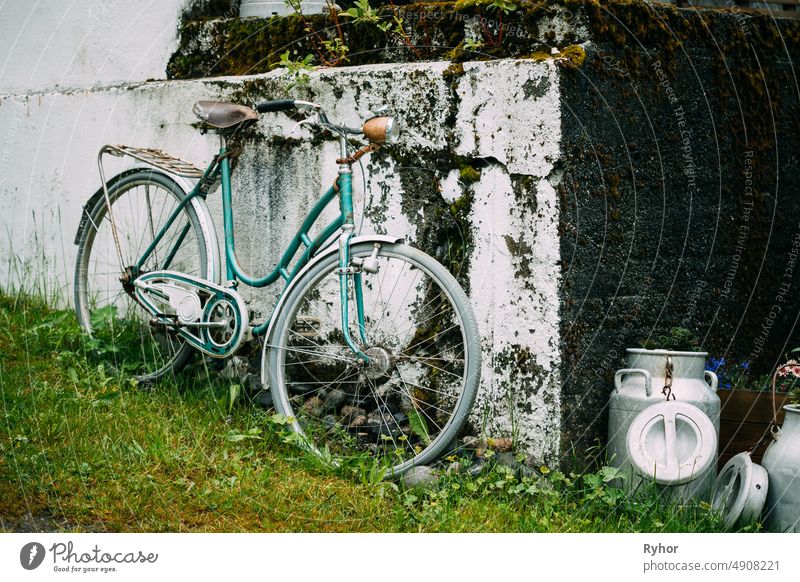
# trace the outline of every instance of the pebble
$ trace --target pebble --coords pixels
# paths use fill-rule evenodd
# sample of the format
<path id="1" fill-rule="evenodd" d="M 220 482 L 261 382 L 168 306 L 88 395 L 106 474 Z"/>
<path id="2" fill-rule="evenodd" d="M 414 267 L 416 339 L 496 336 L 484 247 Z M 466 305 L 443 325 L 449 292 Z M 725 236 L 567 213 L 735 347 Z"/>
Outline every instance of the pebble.
<path id="1" fill-rule="evenodd" d="M 367 421 L 367 415 L 359 415 L 352 418 L 352 419 L 348 424 L 349 428 L 354 428 L 363 426 Z"/>
<path id="2" fill-rule="evenodd" d="M 516 458 L 514 454 L 510 452 L 501 452 L 496 454 L 493 458 L 497 465 L 501 465 L 513 470 L 517 470 L 521 464 Z"/>
<path id="3" fill-rule="evenodd" d="M 506 437 L 499 438 L 487 438 L 486 441 L 487 446 L 497 452 L 508 452 L 512 450 L 513 446 L 513 439 Z"/>
<path id="4" fill-rule="evenodd" d="M 272 395 L 271 390 L 263 390 L 258 393 L 257 400 L 260 405 L 266 408 L 273 408 L 274 404 Z"/>
<path id="5" fill-rule="evenodd" d="M 344 406 L 341 410 L 342 417 L 348 420 L 361 416 L 366 417 L 366 411 L 362 408 L 351 406 Z"/>
<path id="6" fill-rule="evenodd" d="M 481 439 L 477 437 L 473 436 L 465 436 L 462 441 L 465 448 L 470 449 L 475 449 L 479 447 L 481 443 Z"/>
<path id="7" fill-rule="evenodd" d="M 228 361 L 221 373 L 222 377 L 229 380 L 241 380 L 247 369 L 247 364 L 240 356 L 235 356 Z"/>
<path id="8" fill-rule="evenodd" d="M 245 378 L 243 383 L 246 390 L 248 394 L 257 394 L 264 389 L 259 377 L 255 374 L 247 374 Z"/>
<path id="9" fill-rule="evenodd" d="M 324 403 L 319 397 L 315 396 L 305 401 L 302 408 L 307 413 L 311 416 L 318 417 L 322 416 L 324 409 Z"/>
<path id="10" fill-rule="evenodd" d="M 334 389 L 329 393 L 325 399 L 324 405 L 325 411 L 335 411 L 345 402 L 346 395 L 343 391 L 338 389 Z"/>
<path id="11" fill-rule="evenodd" d="M 429 488 L 436 484 L 438 480 L 438 476 L 434 470 L 427 466 L 422 465 L 420 466 L 415 466 L 401 476 L 401 484 L 408 489 L 420 487 L 425 488 Z"/>
<path id="12" fill-rule="evenodd" d="M 473 477 L 477 476 L 483 472 L 488 466 L 486 462 L 482 460 L 478 460 L 467 469 L 467 474 Z"/>
<path id="13" fill-rule="evenodd" d="M 528 478 L 538 478 L 539 476 L 538 472 L 533 469 L 525 464 L 521 464 L 517 470 L 519 479 Z"/>

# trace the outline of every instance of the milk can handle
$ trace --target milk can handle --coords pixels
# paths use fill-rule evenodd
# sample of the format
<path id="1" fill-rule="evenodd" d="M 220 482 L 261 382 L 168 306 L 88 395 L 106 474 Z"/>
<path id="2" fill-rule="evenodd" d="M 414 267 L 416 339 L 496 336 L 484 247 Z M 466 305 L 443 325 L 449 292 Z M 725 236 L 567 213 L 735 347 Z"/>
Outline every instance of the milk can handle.
<path id="1" fill-rule="evenodd" d="M 615 384 L 615 390 L 619 391 L 621 387 L 621 380 L 623 375 L 628 374 L 639 374 L 644 375 L 646 396 L 649 397 L 652 395 L 652 380 L 650 372 L 648 370 L 637 368 L 630 369 L 621 369 L 616 372 L 614 380 Z"/>
<path id="2" fill-rule="evenodd" d="M 718 386 L 718 376 L 712 371 L 706 370 L 704 372 L 704 376 L 707 381 L 710 376 L 711 381 L 710 386 L 711 391 L 716 394 Z"/>

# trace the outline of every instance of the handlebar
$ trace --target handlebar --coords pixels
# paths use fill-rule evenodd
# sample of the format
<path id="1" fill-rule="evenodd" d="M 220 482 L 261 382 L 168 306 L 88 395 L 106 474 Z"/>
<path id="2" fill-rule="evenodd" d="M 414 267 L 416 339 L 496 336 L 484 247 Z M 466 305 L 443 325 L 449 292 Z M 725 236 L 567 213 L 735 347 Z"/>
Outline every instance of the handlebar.
<path id="1" fill-rule="evenodd" d="M 286 111 L 302 107 L 315 109 L 319 116 L 319 125 L 335 132 L 355 135 L 359 135 L 363 133 L 362 128 L 353 128 L 337 125 L 330 122 L 325 113 L 319 105 L 311 102 L 299 100 L 271 100 L 257 104 L 255 108 L 259 113 L 276 112 Z"/>
<path id="2" fill-rule="evenodd" d="M 257 104 L 255 108 L 259 113 L 274 112 L 285 111 L 296 107 L 295 100 L 270 100 L 272 101 L 267 101 Z"/>

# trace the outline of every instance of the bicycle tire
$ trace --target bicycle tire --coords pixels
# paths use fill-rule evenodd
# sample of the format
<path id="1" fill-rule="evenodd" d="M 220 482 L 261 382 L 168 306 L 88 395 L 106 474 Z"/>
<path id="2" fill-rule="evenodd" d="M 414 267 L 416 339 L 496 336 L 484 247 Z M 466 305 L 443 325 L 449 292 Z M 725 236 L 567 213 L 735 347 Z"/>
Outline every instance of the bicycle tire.
<path id="1" fill-rule="evenodd" d="M 398 477 L 413 467 L 433 463 L 459 433 L 475 400 L 480 376 L 480 339 L 475 317 L 466 295 L 453 276 L 432 257 L 405 244 L 383 244 L 377 256 L 380 269 L 374 276 L 362 272 L 365 304 L 365 323 L 370 344 L 362 347 L 373 359 L 382 360 L 385 351 L 392 363 L 374 364 L 378 369 L 358 366 L 354 352 L 342 344 L 337 254 L 333 253 L 309 269 L 289 292 L 264 347 L 261 376 L 271 385 L 276 411 L 287 418 L 287 423 L 303 447 L 316 454 L 342 459 L 369 454 L 383 462 L 387 477 Z M 356 261 L 370 257 L 376 245 L 368 242 L 355 245 L 350 250 Z M 316 332 L 298 333 L 297 326 L 306 326 L 311 316 L 322 322 Z M 357 330 L 355 300 L 351 300 L 351 329 Z M 420 277 L 430 280 L 430 285 L 415 282 Z M 308 338 L 308 333 L 316 333 L 316 340 Z M 371 378 L 383 370 L 380 379 Z"/>
<path id="2" fill-rule="evenodd" d="M 128 264 L 120 266 L 104 196 L 101 190 L 84 209 L 88 217 L 81 225 L 76 241 L 78 247 L 75 270 L 74 301 L 79 324 L 92 339 L 92 352 L 120 373 L 128 373 L 140 382 L 152 382 L 185 366 L 195 349 L 176 336 L 171 337 L 168 331 L 153 330 L 149 324 L 150 314 L 125 292 L 117 276 Z M 186 193 L 180 185 L 164 174 L 146 169 L 129 171 L 110 180 L 107 186 L 124 260 L 132 263 L 146 247 L 174 208 L 185 198 Z M 215 248 L 208 234 L 202 227 L 197 211 L 192 203 L 188 203 L 160 241 L 163 245 L 180 243 L 169 267 L 205 278 L 214 270 L 212 253 Z M 142 271 L 159 270 L 168 257 L 157 248 Z M 154 194 L 159 194 L 162 200 L 156 220 L 154 208 L 156 204 Z M 177 238 L 186 224 L 190 227 L 183 239 Z M 143 199 L 146 216 L 142 226 Z"/>

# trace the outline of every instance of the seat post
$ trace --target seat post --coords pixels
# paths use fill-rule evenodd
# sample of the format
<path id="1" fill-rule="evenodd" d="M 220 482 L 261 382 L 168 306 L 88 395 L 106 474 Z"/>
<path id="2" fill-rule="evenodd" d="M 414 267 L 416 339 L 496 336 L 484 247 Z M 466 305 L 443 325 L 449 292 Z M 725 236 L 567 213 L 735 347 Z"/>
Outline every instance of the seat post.
<path id="1" fill-rule="evenodd" d="M 227 138 L 224 132 L 220 131 L 219 133 L 220 139 L 220 150 L 225 149 L 227 149 Z"/>

